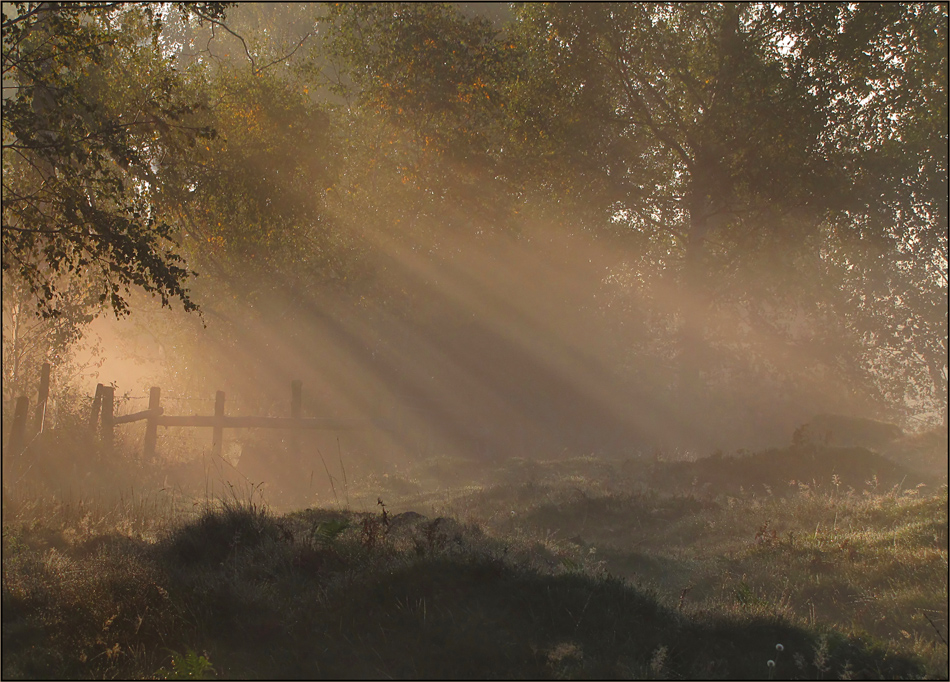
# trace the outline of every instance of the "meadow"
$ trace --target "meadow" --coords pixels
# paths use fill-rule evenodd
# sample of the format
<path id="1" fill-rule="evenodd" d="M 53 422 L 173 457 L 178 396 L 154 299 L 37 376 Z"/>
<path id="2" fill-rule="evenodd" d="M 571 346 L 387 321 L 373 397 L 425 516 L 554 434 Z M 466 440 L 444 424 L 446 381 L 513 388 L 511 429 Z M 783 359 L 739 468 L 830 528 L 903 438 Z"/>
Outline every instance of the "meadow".
<path id="1" fill-rule="evenodd" d="M 928 455 L 907 468 L 865 449 L 798 447 L 687 460 L 659 453 L 647 458 L 562 457 L 546 461 L 510 459 L 491 467 L 439 456 L 383 472 L 351 470 L 313 505 L 280 507 L 267 499 L 274 489 L 248 482 L 212 496 L 130 485 L 92 496 L 51 494 L 25 484 L 3 496 L 2 674 L 5 679 L 250 679 L 262 678 L 480 679 L 948 679 L 948 499 L 945 456 Z"/>

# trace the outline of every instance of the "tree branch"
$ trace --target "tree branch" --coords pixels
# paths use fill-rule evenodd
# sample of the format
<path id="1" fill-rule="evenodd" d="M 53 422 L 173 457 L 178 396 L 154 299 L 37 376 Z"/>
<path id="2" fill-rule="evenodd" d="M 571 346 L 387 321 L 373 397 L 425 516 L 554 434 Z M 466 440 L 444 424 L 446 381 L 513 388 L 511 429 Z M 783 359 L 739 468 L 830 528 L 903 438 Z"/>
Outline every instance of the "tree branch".
<path id="1" fill-rule="evenodd" d="M 224 23 L 205 14 L 196 9 L 195 12 L 200 19 L 205 20 L 212 24 L 214 26 L 219 26 L 236 38 L 240 41 L 244 49 L 246 55 L 252 67 L 252 70 L 255 74 L 260 72 L 254 59 L 250 52 L 247 44 L 244 38 L 230 28 Z"/>

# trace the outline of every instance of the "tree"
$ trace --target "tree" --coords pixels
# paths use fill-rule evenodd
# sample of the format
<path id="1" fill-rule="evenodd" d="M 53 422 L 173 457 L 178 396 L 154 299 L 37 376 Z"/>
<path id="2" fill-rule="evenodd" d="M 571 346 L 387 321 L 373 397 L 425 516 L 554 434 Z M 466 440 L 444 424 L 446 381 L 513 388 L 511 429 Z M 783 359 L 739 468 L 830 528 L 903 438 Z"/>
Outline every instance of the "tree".
<path id="1" fill-rule="evenodd" d="M 181 97 L 180 79 L 158 47 L 162 19 L 155 6 L 105 2 L 45 3 L 4 3 L 2 30 L 3 115 L 3 183 L 2 262 L 3 276 L 21 282 L 38 300 L 38 310 L 46 316 L 61 314 L 65 301 L 61 293 L 80 272 L 96 290 L 98 300 L 120 315 L 128 312 L 127 295 L 134 286 L 159 297 L 165 306 L 176 298 L 187 311 L 198 309 L 184 285 L 192 274 L 176 251 L 171 226 L 157 217 L 152 195 L 162 180 L 157 173 L 163 155 L 187 154 L 201 140 L 212 139 L 214 132 L 202 122 L 201 104 Z M 182 11 L 201 17 L 222 17 L 227 5 L 223 3 L 176 3 Z"/>
<path id="2" fill-rule="evenodd" d="M 195 392 L 228 386 L 229 392 L 246 388 L 248 400 L 259 400 L 274 386 L 274 401 L 285 398 L 283 378 L 268 365 L 274 354 L 264 338 L 279 334 L 285 357 L 295 344 L 312 348 L 314 341 L 302 312 L 311 301 L 326 302 L 358 289 L 365 280 L 362 245 L 349 223 L 327 209 L 327 196 L 338 183 L 340 159 L 337 121 L 318 95 L 308 72 L 299 67 L 315 25 L 304 20 L 321 8 L 279 4 L 239 6 L 230 11 L 227 20 L 201 23 L 166 15 L 160 40 L 174 55 L 186 99 L 204 102 L 203 121 L 217 132 L 213 139 L 201 140 L 187 156 L 162 155 L 158 172 L 163 181 L 151 192 L 157 216 L 173 227 L 181 256 L 203 275 L 191 285 L 191 296 L 201 303 L 206 328 L 188 316 L 152 309 L 137 311 L 138 322 L 152 329 L 159 327 L 169 360 L 167 386 L 190 382 L 187 389 Z M 237 357 L 248 359 L 239 375 L 232 371 Z"/>
<path id="3" fill-rule="evenodd" d="M 853 333 L 830 304 L 829 248 L 839 260 L 851 260 L 874 244 L 931 244 L 909 256 L 929 270 L 946 247 L 931 237 L 946 231 L 946 8 L 938 5 L 632 4 L 529 5 L 521 10 L 515 32 L 525 49 L 525 85 L 519 85 L 517 109 L 528 114 L 519 128 L 530 151 L 538 140 L 546 153 L 537 167 L 548 170 L 553 150 L 565 176 L 578 178 L 573 187 L 595 187 L 578 201 L 596 201 L 605 217 L 636 233 L 654 235 L 648 242 L 669 276 L 667 298 L 677 299 L 680 393 L 685 399 L 702 393 L 730 348 L 748 357 L 783 346 L 801 356 L 803 339 L 818 344 L 805 354 L 833 369 L 854 347 L 842 346 L 836 357 L 826 357 L 832 328 Z M 726 343 L 739 327 L 770 340 L 768 344 Z M 925 215 L 929 228 L 913 228 Z M 880 262 L 866 261 L 858 267 L 876 268 Z"/>
<path id="4" fill-rule="evenodd" d="M 4 405 L 12 406 L 17 397 L 33 395 L 39 383 L 42 364 L 48 362 L 56 370 L 53 375 L 54 396 L 56 387 L 62 387 L 69 383 L 74 373 L 62 371 L 75 361 L 74 351 L 84 329 L 92 319 L 91 311 L 94 307 L 89 288 L 77 281 L 70 284 L 68 290 L 60 292 L 63 305 L 56 317 L 44 318 L 35 315 L 35 302 L 27 289 L 16 282 L 9 282 L 4 287 L 3 304 L 2 388 Z M 4 433 L 7 434 L 8 418 L 12 419 L 12 410 L 7 408 L 4 412 Z M 71 369 L 78 370 L 74 363 Z"/>
<path id="5" fill-rule="evenodd" d="M 383 3 L 335 6 L 327 18 L 334 23 L 332 37 L 326 41 L 325 52 L 337 63 L 350 84 L 337 89 L 353 102 L 346 116 L 373 131 L 369 139 L 375 143 L 365 164 L 363 186 L 374 192 L 384 182 L 393 181 L 392 189 L 404 196 L 390 204 L 411 207 L 409 214 L 393 216 L 393 221 L 424 223 L 427 216 L 445 227 L 474 230 L 504 228 L 511 193 L 499 168 L 503 98 L 500 88 L 508 74 L 508 45 L 497 39 L 497 32 L 486 18 L 464 16 L 457 7 L 443 3 Z"/>

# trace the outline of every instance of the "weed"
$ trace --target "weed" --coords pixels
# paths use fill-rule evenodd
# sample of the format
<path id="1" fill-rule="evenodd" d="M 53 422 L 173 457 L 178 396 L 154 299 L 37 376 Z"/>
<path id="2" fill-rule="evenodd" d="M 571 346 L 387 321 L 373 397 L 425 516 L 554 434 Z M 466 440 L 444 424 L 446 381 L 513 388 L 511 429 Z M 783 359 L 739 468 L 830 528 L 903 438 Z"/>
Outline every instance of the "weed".
<path id="1" fill-rule="evenodd" d="M 829 670 L 828 636 L 825 634 L 821 634 L 814 648 L 814 654 L 813 663 L 817 671 L 817 679 L 823 679 L 823 675 Z"/>
<path id="2" fill-rule="evenodd" d="M 665 670 L 668 654 L 668 648 L 664 645 L 660 645 L 653 653 L 650 660 L 649 666 L 653 679 L 661 680 L 665 678 Z"/>
<path id="3" fill-rule="evenodd" d="M 781 655 L 784 650 L 784 646 L 780 643 L 775 645 L 776 653 L 774 659 L 770 659 L 767 663 L 769 676 L 769 679 L 774 679 L 778 669 L 778 665 Z"/>
<path id="4" fill-rule="evenodd" d="M 388 536 L 390 529 L 389 515 L 387 511 L 386 506 L 382 499 L 378 497 L 377 504 L 381 508 L 381 512 L 379 516 L 371 515 L 365 515 L 361 523 L 361 542 L 364 547 L 371 550 L 375 548 Z"/>
<path id="5" fill-rule="evenodd" d="M 755 544 L 771 545 L 777 541 L 777 531 L 773 528 L 769 528 L 770 521 L 768 519 L 756 532 L 754 540 Z"/>
<path id="6" fill-rule="evenodd" d="M 163 667 L 154 672 L 154 678 L 162 680 L 201 680 L 214 679 L 216 673 L 206 654 L 199 655 L 189 648 L 184 656 L 170 649 L 171 659 L 171 670 Z"/>

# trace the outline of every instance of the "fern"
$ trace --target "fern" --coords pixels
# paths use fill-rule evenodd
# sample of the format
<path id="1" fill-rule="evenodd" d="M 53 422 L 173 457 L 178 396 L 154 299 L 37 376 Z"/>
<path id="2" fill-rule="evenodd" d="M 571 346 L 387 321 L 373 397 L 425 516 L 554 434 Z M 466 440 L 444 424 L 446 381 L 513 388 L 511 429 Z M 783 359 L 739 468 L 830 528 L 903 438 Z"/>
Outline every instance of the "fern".
<path id="1" fill-rule="evenodd" d="M 340 534 L 350 527 L 350 523 L 345 520 L 332 520 L 319 523 L 314 527 L 312 534 L 312 538 L 314 542 L 325 546 L 331 545 Z"/>

